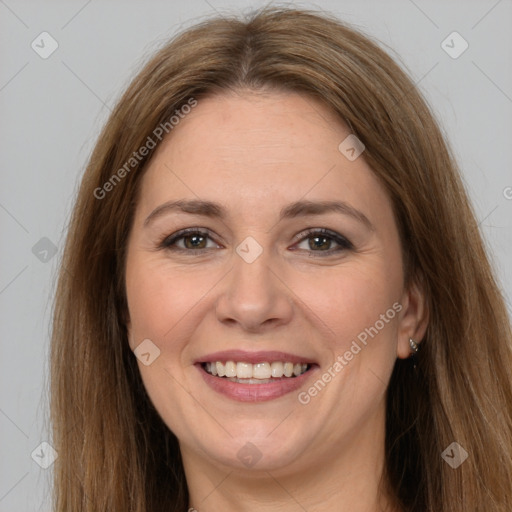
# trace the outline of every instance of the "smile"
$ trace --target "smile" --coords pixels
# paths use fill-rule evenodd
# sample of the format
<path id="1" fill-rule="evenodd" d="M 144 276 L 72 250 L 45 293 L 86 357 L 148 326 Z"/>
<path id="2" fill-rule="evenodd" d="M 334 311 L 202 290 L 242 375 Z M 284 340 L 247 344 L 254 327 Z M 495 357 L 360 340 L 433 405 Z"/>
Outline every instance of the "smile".
<path id="1" fill-rule="evenodd" d="M 217 393 L 234 401 L 257 403 L 277 399 L 293 392 L 304 386 L 307 381 L 312 378 L 319 368 L 318 364 L 311 362 L 302 362 L 298 357 L 284 354 L 266 352 L 266 357 L 258 360 L 256 354 L 242 353 L 235 351 L 231 351 L 228 356 L 227 352 L 217 354 L 209 360 L 206 358 L 201 361 L 197 361 L 195 365 L 208 387 Z M 246 360 L 252 358 L 252 363 Z M 289 356 L 293 361 L 287 360 Z M 227 356 L 225 360 L 223 356 Z"/>
<path id="2" fill-rule="evenodd" d="M 226 378 L 232 382 L 251 384 L 261 384 L 271 382 L 275 379 L 298 377 L 307 371 L 311 365 L 307 363 L 298 363 L 274 361 L 275 362 L 262 362 L 254 364 L 246 362 L 227 361 L 224 363 L 220 361 L 203 363 L 203 368 L 208 374 L 222 378 Z"/>

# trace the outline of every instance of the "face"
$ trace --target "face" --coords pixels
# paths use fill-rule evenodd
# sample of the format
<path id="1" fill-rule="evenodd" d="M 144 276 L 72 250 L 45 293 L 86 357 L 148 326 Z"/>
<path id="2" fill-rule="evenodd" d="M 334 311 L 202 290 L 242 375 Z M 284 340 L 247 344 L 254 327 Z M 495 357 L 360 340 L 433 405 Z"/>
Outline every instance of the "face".
<path id="1" fill-rule="evenodd" d="M 129 313 L 129 343 L 136 353 L 143 382 L 159 414 L 179 440 L 183 456 L 230 468 L 293 471 L 349 450 L 357 440 L 373 439 L 383 431 L 384 395 L 396 358 L 408 356 L 408 336 L 414 336 L 411 293 L 404 288 L 400 241 L 389 198 L 363 158 L 337 148 L 351 132 L 326 107 L 311 98 L 296 94 L 240 92 L 202 99 L 161 144 L 144 175 L 128 246 L 126 265 L 126 285 Z"/>

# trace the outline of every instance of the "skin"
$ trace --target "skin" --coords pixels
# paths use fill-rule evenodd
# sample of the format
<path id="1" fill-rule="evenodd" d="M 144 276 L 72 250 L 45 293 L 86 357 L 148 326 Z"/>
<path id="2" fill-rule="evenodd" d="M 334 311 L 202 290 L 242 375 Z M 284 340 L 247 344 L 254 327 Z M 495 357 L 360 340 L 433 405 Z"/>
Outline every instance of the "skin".
<path id="1" fill-rule="evenodd" d="M 144 385 L 164 421 L 179 439 L 190 495 L 190 506 L 200 511 L 307 511 L 344 510 L 353 512 L 394 510 L 381 479 L 384 461 L 385 392 L 396 359 L 409 357 L 409 337 L 421 341 L 427 323 L 423 293 L 414 285 L 405 289 L 399 236 L 389 198 L 363 158 L 365 154 L 350 162 L 337 148 L 351 131 L 323 105 L 310 97 L 293 93 L 242 91 L 204 98 L 161 143 L 144 176 L 127 248 L 126 283 L 130 319 L 128 329 L 131 350 L 149 337 L 161 353 L 148 367 L 138 362 Z M 270 401 L 249 404 L 233 400 L 207 387 L 193 363 L 199 357 L 222 349 L 277 350 L 305 356 L 319 363 L 315 378 L 298 391 L 306 390 L 348 349 L 359 333 L 374 324 L 396 302 L 403 307 L 308 404 L 299 403 L 296 391 Z M 366 215 L 374 229 L 349 216 L 334 212 L 277 221 L 281 207 L 298 200 L 342 200 Z M 170 211 L 143 225 L 150 212 L 165 202 L 179 199 L 200 199 L 218 202 L 228 211 L 224 220 L 193 214 Z M 202 254 L 192 256 L 183 239 L 177 243 L 183 252 L 158 247 L 161 240 L 182 229 L 192 227 L 210 230 Z M 312 235 L 293 238 L 308 228 L 327 228 L 348 238 L 355 248 L 332 252 L 339 244 L 327 241 L 328 256 L 314 245 Z M 255 239 L 264 252 L 249 264 L 234 250 L 248 235 Z M 236 454 L 250 441 L 261 458 L 250 468 Z"/>

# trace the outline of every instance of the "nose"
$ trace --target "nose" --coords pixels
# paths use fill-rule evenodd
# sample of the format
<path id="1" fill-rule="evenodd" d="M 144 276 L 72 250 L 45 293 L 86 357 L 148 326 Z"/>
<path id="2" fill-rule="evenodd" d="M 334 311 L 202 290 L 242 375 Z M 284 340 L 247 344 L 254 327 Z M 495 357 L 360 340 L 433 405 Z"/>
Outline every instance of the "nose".
<path id="1" fill-rule="evenodd" d="M 271 262 L 266 250 L 258 258 L 250 263 L 234 253 L 234 266 L 223 282 L 216 305 L 216 314 L 219 321 L 229 326 L 236 326 L 248 332 L 263 332 L 289 323 L 293 314 L 293 308 L 292 293 L 285 283 L 276 265 L 271 266 Z"/>

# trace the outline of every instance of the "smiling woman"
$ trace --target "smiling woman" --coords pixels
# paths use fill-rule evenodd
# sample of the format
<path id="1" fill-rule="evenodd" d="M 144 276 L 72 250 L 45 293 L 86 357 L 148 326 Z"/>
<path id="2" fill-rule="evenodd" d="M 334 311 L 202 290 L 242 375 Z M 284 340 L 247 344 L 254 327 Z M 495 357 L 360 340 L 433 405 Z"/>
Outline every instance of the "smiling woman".
<path id="1" fill-rule="evenodd" d="M 55 450 L 55 511 L 278 511 L 509 512 L 512 508 L 512 363 L 510 324 L 458 171 L 433 117 L 411 81 L 381 49 L 357 31 L 325 15 L 290 9 L 264 9 L 247 20 L 216 18 L 185 31 L 156 54 L 129 86 L 102 132 L 83 179 L 70 227 L 56 299 L 52 347 L 52 408 Z M 176 126 L 142 156 L 100 199 L 97 192 L 149 139 L 152 133 L 193 98 L 194 102 Z"/>

